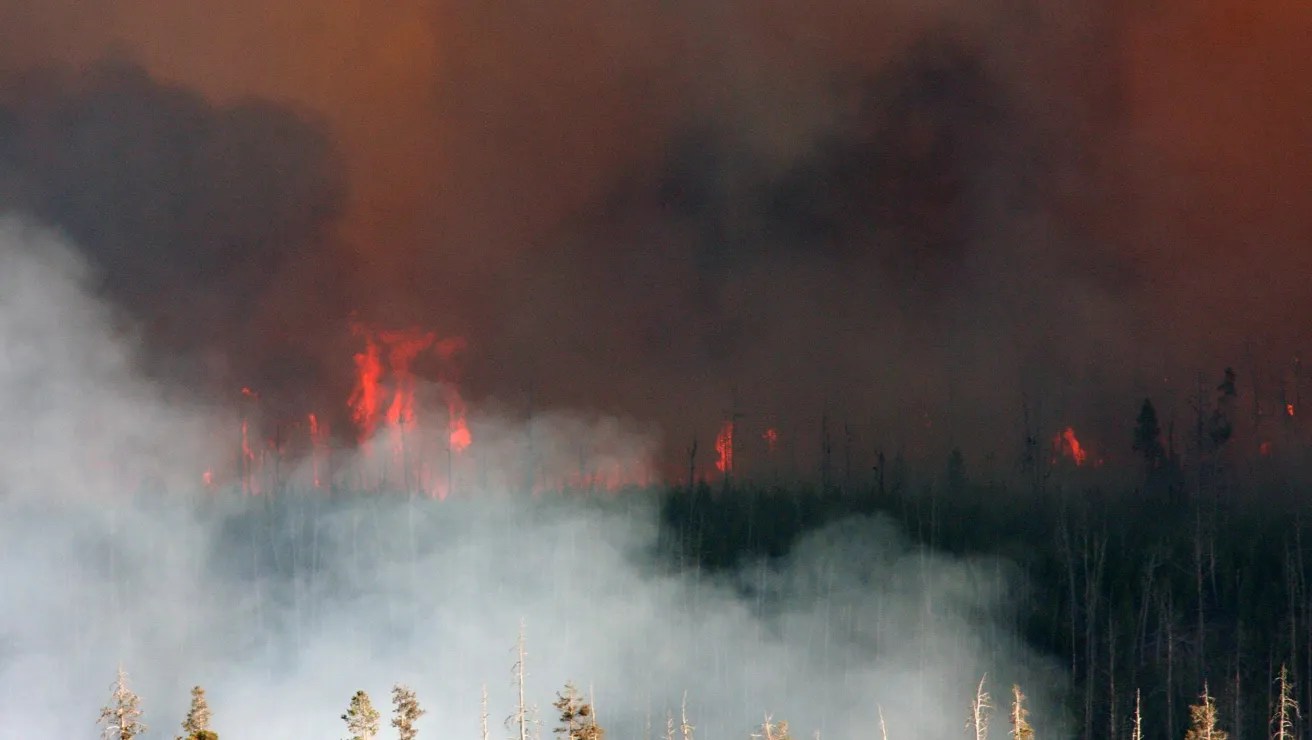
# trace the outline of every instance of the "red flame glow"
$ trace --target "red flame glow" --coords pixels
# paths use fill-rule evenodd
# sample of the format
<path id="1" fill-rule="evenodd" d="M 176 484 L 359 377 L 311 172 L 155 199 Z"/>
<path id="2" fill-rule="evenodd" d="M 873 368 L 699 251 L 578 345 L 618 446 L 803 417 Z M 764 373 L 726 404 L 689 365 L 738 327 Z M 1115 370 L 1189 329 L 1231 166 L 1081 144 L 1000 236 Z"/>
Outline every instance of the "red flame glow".
<path id="1" fill-rule="evenodd" d="M 1054 449 L 1058 455 L 1068 457 L 1078 466 L 1084 465 L 1087 460 L 1087 452 L 1080 443 L 1072 427 L 1068 427 L 1063 431 L 1054 437 Z"/>
<path id="2" fill-rule="evenodd" d="M 776 451 L 779 438 L 778 431 L 774 428 L 769 428 L 763 433 L 762 438 L 766 441 L 769 454 L 773 455 Z"/>
<path id="3" fill-rule="evenodd" d="M 725 422 L 716 438 L 716 448 L 718 455 L 716 466 L 718 470 L 727 475 L 733 472 L 733 446 L 734 426 L 733 422 Z"/>

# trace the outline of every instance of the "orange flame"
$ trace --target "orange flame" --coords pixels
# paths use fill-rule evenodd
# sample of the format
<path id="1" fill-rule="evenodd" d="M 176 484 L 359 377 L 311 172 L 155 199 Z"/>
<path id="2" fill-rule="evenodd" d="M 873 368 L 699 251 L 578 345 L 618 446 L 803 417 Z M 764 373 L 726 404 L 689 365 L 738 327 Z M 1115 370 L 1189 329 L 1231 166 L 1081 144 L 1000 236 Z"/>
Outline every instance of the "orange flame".
<path id="1" fill-rule="evenodd" d="M 353 333 L 364 335 L 366 344 L 365 351 L 354 356 L 356 368 L 356 382 L 347 404 L 352 408 L 352 418 L 360 429 L 360 441 L 365 441 L 372 435 L 376 422 L 379 404 L 379 383 L 382 371 L 378 348 L 369 332 L 360 325 L 354 325 Z"/>
<path id="2" fill-rule="evenodd" d="M 1286 403 L 1286 410 L 1287 414 L 1290 418 L 1295 416 L 1295 408 L 1293 403 Z"/>
<path id="3" fill-rule="evenodd" d="M 732 473 L 733 467 L 733 444 L 734 426 L 733 422 L 725 422 L 716 438 L 716 448 L 718 455 L 716 466 L 718 470 L 727 475 Z"/>
<path id="4" fill-rule="evenodd" d="M 1077 466 L 1083 466 L 1087 460 L 1087 452 L 1080 443 L 1072 427 L 1068 427 L 1063 431 L 1054 437 L 1054 449 L 1061 455 L 1068 457 L 1074 461 Z"/>
<path id="5" fill-rule="evenodd" d="M 472 438 L 466 418 L 466 407 L 459 393 L 451 361 L 456 353 L 464 349 L 466 343 L 460 337 L 438 340 L 434 333 L 413 328 L 397 330 L 380 330 L 356 321 L 352 323 L 352 333 L 365 339 L 365 350 L 355 356 L 357 372 L 355 386 L 348 401 L 366 456 L 370 455 L 369 444 L 379 425 L 384 423 L 389 429 L 394 463 L 400 467 L 398 479 L 408 490 L 412 482 L 430 495 L 443 499 L 448 493 L 439 482 L 439 476 L 426 456 L 425 433 L 417 421 L 416 380 L 413 370 L 414 362 L 425 352 L 434 352 L 445 361 L 440 388 L 448 413 L 445 447 L 449 454 L 462 452 L 472 444 Z M 444 478 L 448 490 L 453 480 L 449 468 Z"/>

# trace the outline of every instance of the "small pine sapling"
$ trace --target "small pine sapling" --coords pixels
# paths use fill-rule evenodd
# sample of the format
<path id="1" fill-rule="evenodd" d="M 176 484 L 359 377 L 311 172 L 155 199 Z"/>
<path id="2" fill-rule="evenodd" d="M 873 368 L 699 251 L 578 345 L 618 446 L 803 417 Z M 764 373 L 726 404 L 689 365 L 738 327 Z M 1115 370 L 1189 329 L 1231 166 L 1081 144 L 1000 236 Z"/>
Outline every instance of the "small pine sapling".
<path id="1" fill-rule="evenodd" d="M 127 674 L 120 666 L 112 691 L 110 703 L 102 708 L 98 724 L 103 724 L 102 735 L 103 740 L 132 740 L 145 732 L 147 728 L 141 720 L 142 713 L 139 697 L 128 688 Z"/>
<path id="2" fill-rule="evenodd" d="M 1291 683 L 1288 678 L 1287 666 L 1282 665 L 1277 681 L 1278 685 L 1277 705 L 1271 719 L 1271 740 L 1292 740 L 1296 737 L 1295 730 L 1295 720 L 1299 718 L 1300 709 L 1297 701 L 1293 699 L 1293 692 Z"/>
<path id="3" fill-rule="evenodd" d="M 693 736 L 694 726 L 690 724 L 687 713 L 687 692 L 685 691 L 681 705 L 681 718 L 680 731 L 682 740 L 693 740 Z"/>
<path id="4" fill-rule="evenodd" d="M 752 735 L 753 740 L 792 740 L 788 724 L 786 721 L 774 722 L 769 714 L 767 714 L 761 727 L 759 732 Z"/>
<path id="5" fill-rule="evenodd" d="M 604 740 L 604 730 L 597 724 L 593 708 L 589 702 L 579 695 L 578 691 L 571 683 L 567 683 L 563 692 L 558 693 L 557 701 L 552 704 L 559 713 L 560 726 L 554 729 L 556 734 L 561 740 Z"/>
<path id="6" fill-rule="evenodd" d="M 970 704 L 970 714 L 967 721 L 967 730 L 973 733 L 974 740 L 987 740 L 988 730 L 988 713 L 993 709 L 989 695 L 984 689 L 986 676 L 983 676 L 977 688 L 977 692 Z"/>
<path id="7" fill-rule="evenodd" d="M 1025 697 L 1018 685 L 1013 685 L 1013 697 L 1010 718 L 1012 728 L 1011 735 L 1014 740 L 1034 740 L 1034 731 L 1028 720 L 1029 712 L 1024 706 Z"/>
<path id="8" fill-rule="evenodd" d="M 365 691 L 359 690 L 353 695 L 347 712 L 340 717 L 346 724 L 350 736 L 349 740 L 374 740 L 378 736 L 380 715 L 378 711 L 373 708 L 370 698 Z"/>
<path id="9" fill-rule="evenodd" d="M 392 690 L 394 709 L 394 715 L 390 725 L 397 729 L 399 740 L 414 740 L 418 733 L 415 724 L 426 712 L 419 704 L 413 690 L 401 684 L 396 684 Z"/>
<path id="10" fill-rule="evenodd" d="M 515 712 L 507 718 L 505 723 L 507 728 L 516 730 L 517 735 L 510 740 L 536 740 L 536 734 L 532 729 L 536 724 L 536 706 L 528 705 L 526 699 L 526 659 L 528 655 L 526 648 L 525 623 L 522 619 L 515 647 L 511 650 L 515 653 L 516 660 L 512 668 L 512 683 L 517 693 L 517 702 Z"/>
<path id="11" fill-rule="evenodd" d="M 218 740 L 218 735 L 209 728 L 212 714 L 208 705 L 204 689 L 196 685 L 191 691 L 191 703 L 186 717 L 182 723 L 183 735 L 177 740 Z"/>
<path id="12" fill-rule="evenodd" d="M 1210 694 L 1206 682 L 1203 693 L 1200 698 L 1200 703 L 1190 706 L 1190 726 L 1184 740 L 1227 740 L 1228 734 L 1217 727 L 1218 715 L 1214 699 Z"/>
<path id="13" fill-rule="evenodd" d="M 1136 695 L 1133 723 L 1132 736 L 1132 740 L 1143 740 L 1142 724 L 1141 703 L 1140 691 L 1136 688 L 1135 697 Z"/>

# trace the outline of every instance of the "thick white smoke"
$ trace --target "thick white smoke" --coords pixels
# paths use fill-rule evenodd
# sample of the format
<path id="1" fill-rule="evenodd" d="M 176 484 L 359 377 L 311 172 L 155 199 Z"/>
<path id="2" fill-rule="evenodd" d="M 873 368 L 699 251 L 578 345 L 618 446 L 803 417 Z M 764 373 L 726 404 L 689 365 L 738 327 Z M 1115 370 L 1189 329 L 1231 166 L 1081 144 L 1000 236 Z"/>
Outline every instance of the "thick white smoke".
<path id="1" fill-rule="evenodd" d="M 366 689 L 382 709 L 394 681 L 413 685 L 430 713 L 420 722 L 421 736 L 479 737 L 480 688 L 487 685 L 492 736 L 504 736 L 501 720 L 512 711 L 511 649 L 522 621 L 527 627 L 528 685 L 545 737 L 555 725 L 549 702 L 567 680 L 593 694 L 611 738 L 659 737 L 685 695 L 697 737 L 745 740 L 767 712 L 789 721 L 797 737 L 876 738 L 882 709 L 890 738 L 959 738 L 974 687 L 986 671 L 999 705 L 1013 680 L 1026 687 L 1045 736 L 1064 736 L 1053 667 L 1020 644 L 1010 600 L 1024 597 L 1015 573 L 1003 561 L 954 559 L 917 549 L 882 519 L 849 520 L 807 537 L 787 560 L 712 575 L 656 557 L 660 532 L 654 503 L 635 497 L 585 501 L 534 500 L 488 490 L 439 502 L 401 497 L 333 498 L 316 492 L 245 498 L 200 490 L 196 473 L 213 463 L 215 428 L 231 424 L 234 416 L 177 398 L 134 373 L 132 346 L 92 294 L 93 276 L 58 237 L 12 217 L 0 221 L 0 415 L 5 421 L 0 457 L 0 707 L 7 737 L 88 737 L 120 664 L 143 699 L 150 738 L 174 737 L 193 683 L 207 687 L 221 737 L 276 739 L 342 735 L 340 716 L 354 690 Z M 651 450 L 644 434 L 616 421 L 594 428 L 616 444 L 605 454 L 628 461 Z M 571 449 L 552 433 L 580 434 L 578 417 L 543 415 L 534 431 L 543 451 Z M 504 440 L 524 430 L 502 429 Z"/>

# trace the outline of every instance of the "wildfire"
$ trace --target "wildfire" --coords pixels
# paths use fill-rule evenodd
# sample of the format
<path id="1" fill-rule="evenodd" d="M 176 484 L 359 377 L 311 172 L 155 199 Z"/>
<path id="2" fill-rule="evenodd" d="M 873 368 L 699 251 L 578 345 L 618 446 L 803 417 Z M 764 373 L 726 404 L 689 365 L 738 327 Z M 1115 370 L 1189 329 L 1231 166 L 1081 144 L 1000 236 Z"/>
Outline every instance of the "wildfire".
<path id="1" fill-rule="evenodd" d="M 1076 436 L 1073 428 L 1068 427 L 1063 431 L 1056 435 L 1053 443 L 1054 449 L 1059 456 L 1065 456 L 1071 459 L 1078 466 L 1084 465 L 1087 460 L 1087 452 L 1083 447 Z"/>
<path id="2" fill-rule="evenodd" d="M 1295 408 L 1293 403 L 1286 403 L 1286 410 L 1287 414 L 1290 418 L 1295 416 Z"/>
<path id="3" fill-rule="evenodd" d="M 366 458 L 371 455 L 371 444 L 381 425 L 385 427 L 391 447 L 395 476 L 382 469 L 383 478 L 395 480 L 408 489 L 412 482 L 436 497 L 448 495 L 453 479 L 449 468 L 444 477 L 432 469 L 431 448 L 426 444 L 424 431 L 418 424 L 419 407 L 415 397 L 417 383 L 413 370 L 414 364 L 424 353 L 434 353 L 443 360 L 440 390 L 447 409 L 447 428 L 443 445 L 448 455 L 465 451 L 472 443 L 465 404 L 459 393 L 453 359 L 466 345 L 462 338 L 438 339 L 434 333 L 417 329 L 382 330 L 354 321 L 351 333 L 364 339 L 364 350 L 355 355 L 356 379 L 348 402 Z"/>
<path id="4" fill-rule="evenodd" d="M 734 425 L 731 421 L 724 423 L 716 439 L 716 450 L 719 456 L 716 465 L 718 470 L 727 475 L 732 473 L 733 467 L 733 447 Z"/>
<path id="5" fill-rule="evenodd" d="M 350 329 L 362 346 L 353 354 L 354 380 L 346 405 L 358 436 L 360 456 L 347 455 L 343 466 L 334 466 L 334 449 L 323 413 L 299 413 L 291 418 L 267 418 L 260 394 L 248 387 L 240 388 L 240 444 L 229 459 L 236 458 L 237 476 L 215 467 L 197 471 L 201 483 L 210 490 L 229 485 L 248 495 L 262 495 L 304 486 L 402 492 L 446 499 L 478 470 L 480 485 L 521 487 L 534 493 L 552 488 L 615 491 L 630 485 L 649 485 L 659 477 L 643 459 L 632 458 L 626 445 L 613 446 L 610 433 L 583 429 L 586 438 L 578 442 L 577 455 L 563 456 L 557 451 L 530 448 L 525 471 L 490 477 L 479 457 L 463 457 L 473 443 L 466 402 L 460 393 L 457 355 L 467 348 L 463 338 L 440 339 L 433 333 L 416 329 L 384 330 L 353 321 Z M 733 472 L 733 423 L 726 423 L 717 442 L 720 471 Z M 420 393 L 416 369 L 424 357 L 432 360 L 438 376 L 429 396 Z M 501 455 L 494 441 L 480 446 L 477 455 Z M 429 414 L 440 414 L 443 405 L 447 413 L 446 428 Z M 772 429 L 765 435 L 773 450 L 777 433 Z M 374 448 L 381 443 L 393 454 L 375 454 Z M 231 429 L 227 444 L 236 447 L 235 428 Z M 563 461 L 576 457 L 577 467 Z M 286 463 L 290 457 L 303 465 Z"/>
<path id="6" fill-rule="evenodd" d="M 779 436 L 778 431 L 774 428 L 769 428 L 763 433 L 762 438 L 766 441 L 768 452 L 772 455 L 776 452 Z"/>
<path id="7" fill-rule="evenodd" d="M 363 334 L 366 342 L 365 351 L 354 356 L 356 371 L 356 384 L 347 402 L 352 410 L 352 418 L 359 428 L 361 442 L 366 441 L 372 434 L 376 425 L 379 403 L 379 383 L 382 373 L 381 363 L 379 357 L 379 349 L 372 336 L 362 325 L 357 324 L 352 327 L 353 334 Z"/>

